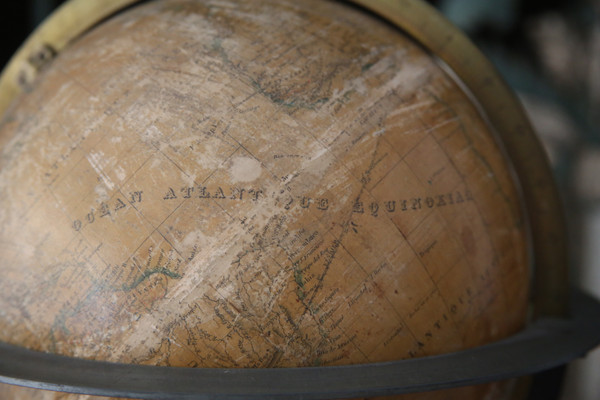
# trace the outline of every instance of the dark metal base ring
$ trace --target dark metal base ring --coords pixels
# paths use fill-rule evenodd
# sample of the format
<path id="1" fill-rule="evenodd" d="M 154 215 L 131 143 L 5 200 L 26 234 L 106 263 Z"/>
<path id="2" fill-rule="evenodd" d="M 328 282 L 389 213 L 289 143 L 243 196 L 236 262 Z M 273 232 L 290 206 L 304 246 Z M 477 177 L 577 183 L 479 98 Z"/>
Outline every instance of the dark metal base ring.
<path id="1" fill-rule="evenodd" d="M 32 351 L 0 342 L 0 382 L 49 390 L 97 395 L 151 399 L 328 399 L 386 395 L 426 391 L 483 383 L 532 374 L 562 365 L 582 356 L 600 343 L 600 302 L 578 291 L 574 291 L 572 303 L 573 309 L 571 319 L 541 319 L 532 324 L 526 330 L 507 339 L 491 344 L 454 353 L 392 362 L 336 367 L 283 368 L 275 369 L 217 369 L 162 367 L 112 363 L 79 359 Z"/>

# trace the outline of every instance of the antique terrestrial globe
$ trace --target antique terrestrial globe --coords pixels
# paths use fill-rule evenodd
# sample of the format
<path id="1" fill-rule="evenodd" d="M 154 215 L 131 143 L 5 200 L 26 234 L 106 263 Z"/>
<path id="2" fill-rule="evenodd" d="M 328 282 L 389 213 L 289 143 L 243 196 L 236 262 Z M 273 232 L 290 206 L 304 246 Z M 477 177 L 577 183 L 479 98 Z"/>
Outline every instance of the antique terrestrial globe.
<path id="1" fill-rule="evenodd" d="M 156 393 L 152 385 L 168 374 L 268 371 L 278 392 L 254 395 L 263 398 L 288 398 L 277 373 L 327 371 L 332 367 L 414 360 L 475 349 L 521 332 L 534 316 L 563 313 L 565 252 L 557 198 L 544 156 L 517 102 L 485 59 L 460 34 L 426 5 L 415 1 L 168 0 L 136 1 L 70 1 L 33 36 L 2 75 L 0 140 L 0 342 L 60 362 L 56 365 L 99 365 L 116 386 L 134 388 L 111 391 L 72 383 L 86 367 L 68 369 L 61 384 L 47 378 L 57 369 L 46 367 L 36 383 L 8 376 L 3 382 L 31 385 L 37 389 L 2 385 L 1 398 L 74 399 L 81 395 L 42 391 L 48 389 L 125 397 L 178 398 L 178 383 Z M 422 399 L 507 398 L 517 383 L 510 381 L 407 396 Z M 357 397 L 395 393 L 386 389 L 343 394 L 323 383 L 320 394 L 296 393 L 301 398 Z M 132 375 L 113 376 L 120 368 L 159 372 L 140 389 Z M 220 398 L 197 387 L 199 398 Z M 233 379 L 224 384 L 235 392 L 237 385 Z"/>

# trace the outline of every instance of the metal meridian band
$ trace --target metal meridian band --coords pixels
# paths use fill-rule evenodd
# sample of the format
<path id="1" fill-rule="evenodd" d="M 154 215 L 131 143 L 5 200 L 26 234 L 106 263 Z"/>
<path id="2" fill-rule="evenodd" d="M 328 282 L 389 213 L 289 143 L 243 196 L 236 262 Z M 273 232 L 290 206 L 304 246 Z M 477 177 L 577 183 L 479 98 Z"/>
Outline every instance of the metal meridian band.
<path id="1" fill-rule="evenodd" d="M 363 364 L 350 366 L 265 369 L 218 369 L 162 367 L 112 363 L 72 358 L 37 352 L 0 343 L 0 382 L 27 386 L 36 388 L 96 395 L 153 399 L 212 399 L 216 400 L 315 399 L 353 398 L 365 396 L 377 396 L 427 391 L 477 384 L 530 374 L 564 364 L 580 356 L 600 343 L 600 302 L 576 291 L 572 303 L 574 308 L 571 320 L 541 318 L 523 332 L 499 342 L 454 353 L 385 363 Z"/>

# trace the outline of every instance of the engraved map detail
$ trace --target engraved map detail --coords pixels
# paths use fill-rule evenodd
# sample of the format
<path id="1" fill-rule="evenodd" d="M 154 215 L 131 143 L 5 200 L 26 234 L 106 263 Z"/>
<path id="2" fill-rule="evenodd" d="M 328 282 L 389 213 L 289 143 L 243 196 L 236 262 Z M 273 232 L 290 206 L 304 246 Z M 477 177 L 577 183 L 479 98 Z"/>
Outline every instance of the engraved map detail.
<path id="1" fill-rule="evenodd" d="M 359 10 L 324 1 L 201 2 L 178 0 L 148 3 L 127 12 L 93 30 L 54 60 L 33 92 L 21 98 L 0 125 L 0 251 L 0 340 L 40 350 L 80 357 L 134 363 L 191 367 L 279 367 L 348 364 L 400 359 L 453 351 L 506 337 L 523 326 L 528 282 L 525 224 L 511 174 L 488 126 L 466 94 L 422 49 L 400 33 Z"/>

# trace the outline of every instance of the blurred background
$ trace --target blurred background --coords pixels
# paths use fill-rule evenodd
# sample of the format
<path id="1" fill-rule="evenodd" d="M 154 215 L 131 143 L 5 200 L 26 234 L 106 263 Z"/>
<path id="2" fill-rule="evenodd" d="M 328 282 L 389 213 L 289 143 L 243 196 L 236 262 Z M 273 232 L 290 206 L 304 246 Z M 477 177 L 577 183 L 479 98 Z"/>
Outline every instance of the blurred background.
<path id="1" fill-rule="evenodd" d="M 519 95 L 548 153 L 562 194 L 569 222 L 572 251 L 571 282 L 600 298 L 600 0 L 429 0 L 432 4 L 469 35 L 484 53 L 494 62 L 501 74 Z M 0 69 L 4 66 L 29 33 L 55 8 L 64 0 L 21 0 L 17 1 L 3 1 L 0 5 Z M 580 400 L 600 400 L 600 348 L 584 358 L 569 365 L 562 380 L 562 371 L 554 371 L 539 378 L 547 380 L 546 391 L 542 390 L 534 397 L 541 399 Z"/>

